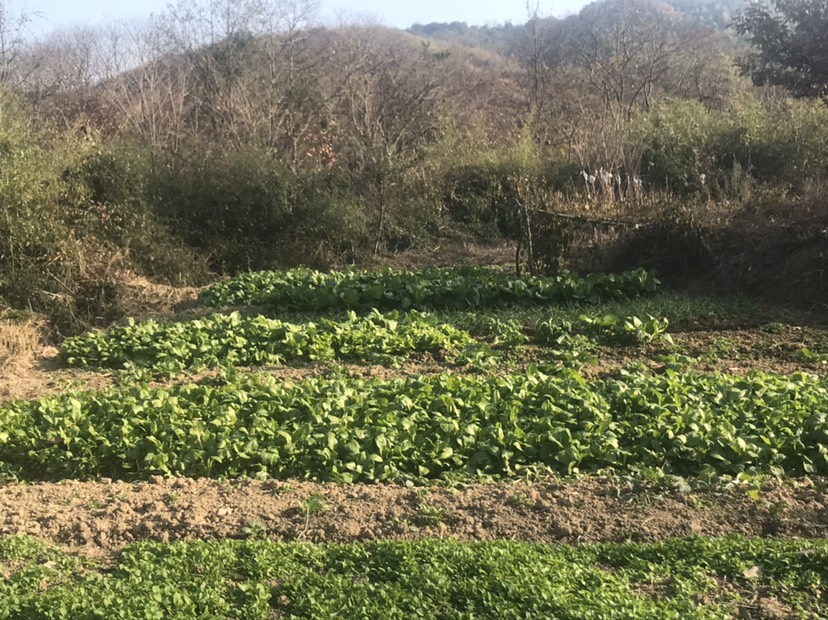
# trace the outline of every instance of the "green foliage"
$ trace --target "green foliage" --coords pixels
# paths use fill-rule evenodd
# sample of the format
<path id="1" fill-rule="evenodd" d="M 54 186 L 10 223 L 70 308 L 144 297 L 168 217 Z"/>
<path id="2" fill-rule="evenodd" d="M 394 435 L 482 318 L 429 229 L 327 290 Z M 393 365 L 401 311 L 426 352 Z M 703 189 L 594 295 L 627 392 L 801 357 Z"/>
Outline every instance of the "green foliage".
<path id="1" fill-rule="evenodd" d="M 111 318 L 121 293 L 114 273 L 128 268 L 150 275 L 159 275 L 178 282 L 188 280 L 192 272 L 204 276 L 205 270 L 196 257 L 182 247 L 138 199 L 141 174 L 130 167 L 129 158 L 117 156 L 99 149 L 70 131 L 58 132 L 45 123 L 36 131 L 27 112 L 12 96 L 0 92 L 0 299 L 7 303 L 47 313 L 62 331 L 74 331 L 87 322 Z"/>
<path id="2" fill-rule="evenodd" d="M 591 274 L 583 278 L 566 272 L 553 277 L 533 276 L 517 277 L 504 271 L 468 267 L 452 269 L 433 268 L 411 271 L 363 271 L 357 270 L 324 273 L 306 269 L 297 269 L 281 272 L 251 272 L 215 285 L 203 291 L 199 298 L 201 304 L 209 306 L 238 305 L 267 305 L 279 310 L 382 309 L 438 309 L 486 308 L 516 304 L 548 304 L 582 301 L 594 303 L 656 292 L 659 282 L 653 275 L 641 269 L 621 274 Z"/>
<path id="3" fill-rule="evenodd" d="M 499 163 L 479 162 L 454 167 L 445 171 L 441 183 L 441 201 L 451 221 L 462 225 L 473 232 L 482 236 L 514 236 L 518 230 L 519 223 L 514 215 L 515 191 L 508 179 L 520 171 L 520 165 L 516 163 Z"/>
<path id="4" fill-rule="evenodd" d="M 193 247 L 212 254 L 213 265 L 225 271 L 262 268 L 279 263 L 329 259 L 325 251 L 334 256 L 366 245 L 370 236 L 370 219 L 365 202 L 347 175 L 333 171 L 294 172 L 275 159 L 264 149 L 253 147 L 218 149 L 196 143 L 170 159 L 170 165 L 156 168 L 148 186 L 149 199 L 157 213 L 163 214 Z"/>
<path id="5" fill-rule="evenodd" d="M 631 124 L 631 140 L 643 146 L 642 170 L 647 180 L 659 186 L 682 192 L 697 191 L 701 189 L 698 177 L 701 173 L 709 173 L 712 168 L 710 145 L 712 138 L 711 115 L 700 103 L 688 101 L 678 101 L 655 105 L 651 111 L 639 116 L 636 123 Z"/>
<path id="6" fill-rule="evenodd" d="M 467 313 L 461 317 L 454 317 L 454 321 L 459 320 L 460 325 L 469 329 L 471 333 L 485 337 L 493 347 L 508 349 L 527 343 L 529 339 L 519 321 L 513 318 L 502 318 L 488 314 L 476 313 Z"/>
<path id="7" fill-rule="evenodd" d="M 330 508 L 326 501 L 324 496 L 320 493 L 315 493 L 306 499 L 299 502 L 300 509 L 308 521 L 310 518 L 326 512 L 330 510 Z"/>
<path id="8" fill-rule="evenodd" d="M 324 318 L 319 321 L 296 324 L 259 316 L 244 318 L 236 311 L 228 315 L 218 314 L 190 321 L 159 323 L 153 320 L 136 323 L 132 320 L 126 325 L 67 339 L 61 344 L 61 356 L 70 366 L 125 369 L 148 368 L 156 372 L 174 373 L 181 370 L 225 366 L 255 366 L 302 361 L 323 361 L 336 359 L 370 361 L 393 361 L 414 352 L 456 353 L 474 341 L 469 334 L 448 325 L 438 323 L 433 316 L 413 311 L 401 316 L 396 312 L 384 315 L 375 311 L 360 319 L 352 311 L 346 320 L 339 322 Z"/>
<path id="9" fill-rule="evenodd" d="M 757 314 L 758 307 L 750 300 L 738 297 L 718 298 L 703 297 L 670 291 L 664 291 L 649 295 L 615 299 L 600 304 L 601 314 L 622 317 L 645 316 L 664 317 L 672 327 L 683 329 L 698 326 L 700 322 L 712 328 L 731 328 L 762 325 L 767 318 Z M 532 335 L 539 324 L 545 321 L 576 322 L 581 315 L 594 316 L 597 306 L 589 303 L 574 303 L 554 306 L 518 306 L 488 309 L 484 312 L 472 310 L 435 312 L 439 319 L 468 331 L 473 335 L 485 338 L 492 338 L 499 334 L 504 338 L 509 331 L 519 340 L 516 332 Z"/>
<path id="10" fill-rule="evenodd" d="M 61 219 L 56 207 L 60 195 L 59 166 L 54 157 L 40 145 L 41 138 L 30 125 L 27 116 L 12 96 L 3 91 L 0 95 L 0 297 L 22 306 L 29 305 L 39 310 L 48 305 L 48 293 L 56 293 L 55 280 L 65 284 L 74 274 L 73 257 L 77 250 L 71 230 Z"/>
<path id="11" fill-rule="evenodd" d="M 754 49 L 742 61 L 743 72 L 751 75 L 757 85 L 769 84 L 783 86 L 799 97 L 821 98 L 828 103 L 828 17 L 828 2 L 824 0 L 767 0 L 749 4 L 736 21 L 737 32 L 746 37 Z"/>
<path id="12" fill-rule="evenodd" d="M 824 540 L 751 539 L 736 536 L 720 539 L 699 537 L 644 544 L 631 543 L 569 546 L 507 541 L 465 543 L 449 540 L 395 541 L 325 545 L 246 540 L 212 542 L 142 543 L 129 546 L 109 570 L 27 538 L 0 538 L 0 616 L 13 619 L 137 618 L 325 618 L 334 617 L 390 619 L 429 618 L 599 618 L 603 620 L 724 620 L 738 616 L 761 596 L 774 596 L 793 618 L 824 617 L 827 610 L 820 594 L 828 585 L 828 548 Z"/>
<path id="13" fill-rule="evenodd" d="M 643 319 L 636 316 L 620 317 L 613 315 L 606 315 L 599 317 L 590 317 L 582 314 L 575 322 L 548 319 L 539 323 L 536 329 L 536 341 L 541 344 L 561 346 L 570 335 L 578 334 L 589 336 L 601 343 L 620 346 L 649 343 L 661 340 L 672 342 L 671 337 L 666 332 L 668 320 L 648 316 Z"/>
<path id="14" fill-rule="evenodd" d="M 811 363 L 820 364 L 828 364 L 828 353 L 812 351 L 812 350 L 804 346 L 799 352 L 799 356 L 804 360 Z"/>
<path id="15" fill-rule="evenodd" d="M 19 479 L 112 478 L 143 479 L 155 474 L 222 477 L 248 476 L 354 482 L 520 476 L 537 470 L 569 474 L 580 472 L 637 472 L 651 469 L 678 476 L 734 476 L 744 472 L 784 475 L 828 474 L 828 378 L 805 375 L 701 376 L 669 369 L 661 376 L 625 372 L 621 377 L 588 380 L 572 370 L 549 376 L 532 368 L 518 375 L 464 377 L 450 374 L 389 380 L 315 378 L 296 383 L 277 381 L 270 377 L 225 377 L 213 383 L 189 384 L 160 388 L 130 385 L 103 392 L 75 393 L 4 405 L 0 411 L 0 476 Z"/>
<path id="16" fill-rule="evenodd" d="M 802 189 L 806 180 L 825 174 L 824 157 L 828 136 L 825 128 L 828 112 L 824 106 L 803 102 L 784 101 L 772 106 L 746 94 L 722 110 L 709 110 L 697 102 L 683 101 L 663 102 L 637 117 L 630 130 L 629 140 L 643 150 L 642 169 L 647 179 L 658 187 L 684 194 L 698 194 L 740 199 L 741 185 L 748 176 L 763 182 Z M 702 173 L 707 179 L 703 185 L 700 180 Z"/>

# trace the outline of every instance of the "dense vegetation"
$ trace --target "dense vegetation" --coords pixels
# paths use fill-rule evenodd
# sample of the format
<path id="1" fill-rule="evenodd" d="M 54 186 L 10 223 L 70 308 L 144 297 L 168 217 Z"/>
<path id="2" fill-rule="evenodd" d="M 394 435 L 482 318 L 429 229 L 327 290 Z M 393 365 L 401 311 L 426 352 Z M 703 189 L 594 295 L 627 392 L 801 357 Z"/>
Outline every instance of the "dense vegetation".
<path id="1" fill-rule="evenodd" d="M 319 311 L 349 309 L 481 309 L 521 304 L 532 305 L 548 305 L 559 303 L 589 302 L 594 303 L 654 293 L 660 284 L 653 275 L 642 269 L 621 274 L 592 274 L 582 277 L 567 273 L 552 277 L 517 277 L 505 271 L 468 267 L 456 269 L 426 269 L 410 271 L 334 271 L 325 273 L 304 269 L 297 269 L 284 272 L 250 272 L 211 286 L 202 292 L 198 300 L 206 306 L 263 305 L 282 311 Z"/>
<path id="2" fill-rule="evenodd" d="M 115 566 L 106 571 L 91 562 L 45 546 L 30 538 L 0 538 L 0 617 L 13 619 L 138 618 L 325 618 L 334 616 L 385 619 L 400 618 L 588 618 L 640 620 L 724 620 L 756 611 L 759 597 L 770 597 L 793 618 L 825 617 L 825 601 L 820 595 L 828 585 L 828 548 L 825 541 L 730 538 L 720 539 L 695 538 L 651 544 L 610 544 L 570 547 L 505 541 L 469 544 L 446 540 L 335 545 L 288 544 L 260 541 L 187 542 L 170 544 L 135 544 L 126 549 Z"/>
<path id="3" fill-rule="evenodd" d="M 533 472 L 659 472 L 681 476 L 737 475 L 743 473 L 828 474 L 828 383 L 825 378 L 799 374 L 788 377 L 758 373 L 745 377 L 683 374 L 671 371 L 659 376 L 636 373 L 588 381 L 573 370 L 550 375 L 531 369 L 526 374 L 464 377 L 451 374 L 383 380 L 324 377 L 293 383 L 267 377 L 226 377 L 213 382 L 154 388 L 134 384 L 102 392 L 80 392 L 2 406 L 0 415 L 0 476 L 25 480 L 108 477 L 140 480 L 159 473 L 182 476 L 303 478 L 320 481 L 363 482 L 521 476 Z"/>
<path id="4" fill-rule="evenodd" d="M 526 23 L 472 28 L 462 23 L 420 25 L 405 32 L 368 24 L 316 25 L 314 0 L 181 1 L 143 22 L 77 28 L 34 39 L 25 32 L 28 19 L 0 1 L 0 323 L 14 337 L 6 318 L 47 312 L 64 364 L 107 371 L 91 380 L 105 390 L 76 389 L 92 372 L 44 371 L 46 396 L 0 404 L 0 482 L 15 496 L 27 483 L 89 479 L 95 487 L 167 476 L 273 479 L 345 484 L 402 483 L 422 498 L 429 486 L 602 474 L 615 483 L 688 491 L 749 483 L 748 499 L 758 499 L 771 478 L 804 477 L 819 502 L 828 468 L 828 377 L 800 372 L 825 363 L 828 337 L 814 329 L 801 339 L 784 323 L 765 323 L 761 345 L 780 354 L 775 373 L 729 367 L 743 345 L 718 335 L 667 335 L 668 320 L 705 330 L 697 300 L 673 313 L 656 293 L 661 281 L 701 274 L 710 288 L 765 291 L 756 275 L 782 267 L 778 279 L 813 302 L 825 297 L 828 160 L 828 84 L 824 70 L 827 0 L 764 0 L 743 10 L 738 0 L 600 0 L 563 19 L 528 14 Z M 509 542 L 466 544 L 443 540 L 319 546 L 258 540 L 132 545 L 104 566 L 24 537 L 0 537 L 0 618 L 483 617 L 640 618 L 825 617 L 825 542 L 694 538 L 647 544 L 557 546 Z M 428 254 L 445 243 L 456 252 L 469 241 L 514 241 L 514 269 L 456 268 L 362 271 L 373 255 L 412 249 Z M 212 281 L 182 317 L 115 322 L 116 318 L 165 314 L 177 299 L 129 309 L 126 286 L 160 289 L 158 282 L 199 285 Z M 46 517 L 24 522 L 14 512 L 1 531 L 46 531 Z M 12 345 L 28 355 L 40 348 L 34 328 Z M 315 368 L 248 371 L 243 366 L 319 363 Z M 94 518 L 111 518 L 122 501 L 114 493 Z M 268 531 L 252 522 L 235 535 L 260 539 Z M 380 363 L 395 369 L 342 367 L 339 361 Z M 413 357 L 423 370 L 411 375 L 399 366 Z M 769 524 L 784 508 L 768 507 Z"/>
<path id="5" fill-rule="evenodd" d="M 404 358 L 417 351 L 436 354 L 457 353 L 474 341 L 468 333 L 437 321 L 434 317 L 414 311 L 401 316 L 397 312 L 384 315 L 375 311 L 362 319 L 351 313 L 344 322 L 322 318 L 318 322 L 290 323 L 261 316 L 242 318 L 237 311 L 228 315 L 218 314 L 186 322 L 160 323 L 153 321 L 136 323 L 66 339 L 61 346 L 61 355 L 69 365 L 98 368 L 150 368 L 157 372 L 174 372 L 186 369 L 200 369 L 221 366 L 256 366 L 304 361 L 350 360 L 365 361 L 391 361 Z"/>
<path id="6" fill-rule="evenodd" d="M 6 19 L 0 25 L 10 48 L 0 61 L 0 108 L 0 297 L 8 304 L 49 311 L 63 332 L 119 315 L 120 275 L 129 270 L 174 282 L 204 282 L 207 273 L 361 261 L 368 253 L 425 246 L 442 237 L 517 238 L 535 232 L 531 256 L 517 257 L 534 270 L 583 265 L 581 254 L 568 252 L 577 237 L 567 226 L 583 217 L 622 219 L 637 236 L 631 254 L 663 269 L 657 256 L 683 252 L 676 269 L 687 271 L 694 252 L 708 253 L 715 264 L 734 240 L 718 241 L 723 225 L 752 247 L 756 226 L 768 222 L 808 221 L 803 233 L 779 232 L 804 244 L 824 216 L 817 200 L 828 171 L 828 111 L 821 101 L 794 99 L 778 88 L 756 87 L 736 66 L 749 67 L 746 43 L 725 27 L 739 11 L 738 2 L 663 3 L 658 0 L 604 0 L 562 20 L 533 15 L 525 24 L 486 28 L 433 24 L 402 32 L 371 25 L 315 28 L 312 3 L 304 0 L 233 0 L 221 9 L 206 0 L 190 12 L 178 4 L 145 23 L 85 27 L 59 32 L 37 41 L 25 37 L 25 20 Z M 617 248 L 604 248 L 601 266 L 632 265 Z M 761 47 L 760 30 L 745 28 L 744 34 Z M 546 221 L 547 211 L 577 218 Z M 816 12 L 825 2 L 807 3 Z"/>
<path id="7" fill-rule="evenodd" d="M 515 320 L 504 321 L 495 317 L 481 317 L 470 324 L 481 341 L 475 340 L 469 332 L 440 320 L 438 316 L 411 311 L 403 315 L 396 312 L 383 315 L 375 311 L 361 319 L 351 312 L 343 322 L 322 318 L 317 322 L 290 323 L 260 315 L 243 319 L 238 312 L 217 314 L 201 319 L 164 323 L 153 320 L 137 323 L 131 319 L 128 324 L 65 339 L 60 348 L 61 358 L 70 366 L 99 369 L 108 368 L 130 370 L 149 369 L 153 375 L 170 375 L 181 371 L 308 362 L 350 361 L 392 363 L 401 362 L 415 353 L 430 353 L 433 357 L 458 363 L 495 363 L 493 349 L 512 350 L 530 342 L 552 348 L 551 357 L 575 364 L 587 361 L 583 354 L 588 353 L 592 343 L 619 346 L 672 340 L 666 332 L 669 322 L 667 318 L 607 315 L 593 317 L 581 314 L 574 320 L 551 317 L 543 319 L 528 329 Z"/>

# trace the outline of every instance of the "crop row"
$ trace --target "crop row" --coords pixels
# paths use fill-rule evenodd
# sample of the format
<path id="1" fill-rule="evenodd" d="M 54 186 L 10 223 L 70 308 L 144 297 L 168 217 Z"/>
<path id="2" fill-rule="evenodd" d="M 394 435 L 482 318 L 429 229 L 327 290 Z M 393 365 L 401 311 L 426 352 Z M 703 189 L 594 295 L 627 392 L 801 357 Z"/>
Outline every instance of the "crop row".
<path id="1" fill-rule="evenodd" d="M 583 277 L 568 273 L 551 277 L 537 276 L 517 277 L 504 271 L 468 267 L 464 268 L 435 268 L 410 271 L 368 271 L 354 270 L 326 273 L 305 269 L 247 273 L 208 288 L 200 296 L 200 303 L 209 306 L 266 305 L 280 310 L 303 311 L 322 311 L 338 309 L 458 309 L 495 307 L 516 304 L 549 304 L 580 301 L 597 302 L 652 293 L 658 288 L 658 281 L 643 269 L 617 275 L 593 274 Z"/>
<path id="2" fill-rule="evenodd" d="M 139 479 L 155 474 L 219 477 L 251 476 L 353 482 L 519 476 L 537 470 L 571 474 L 577 472 L 636 472 L 655 469 L 682 476 L 768 472 L 780 475 L 828 474 L 828 378 L 798 373 L 789 377 L 760 374 L 745 377 L 629 374 L 616 378 L 587 380 L 573 370 L 550 376 L 531 368 L 524 374 L 485 377 L 448 374 L 394 379 L 313 378 L 298 382 L 281 382 L 265 375 L 159 388 L 132 385 L 105 391 L 52 396 L 37 401 L 13 403 L 0 408 L 0 477 L 16 479 L 112 478 Z"/>
<path id="3" fill-rule="evenodd" d="M 248 541 L 141 543 L 128 546 L 112 569 L 103 570 L 78 557 L 47 547 L 32 538 L 0 538 L 0 617 L 13 619 L 138 618 L 374 618 L 383 620 L 417 618 L 563 618 L 691 620 L 751 617 L 761 599 L 773 601 L 774 610 L 792 618 L 825 618 L 828 608 L 820 596 L 828 587 L 828 544 L 825 540 L 721 539 L 693 538 L 646 544 L 633 543 L 567 546 L 514 542 L 462 543 L 450 540 L 332 545 Z"/>
<path id="4" fill-rule="evenodd" d="M 434 315 L 417 312 L 381 314 L 375 311 L 361 318 L 351 312 L 345 321 L 335 321 L 328 319 L 296 324 L 259 316 L 243 318 L 237 311 L 227 315 L 217 314 L 189 321 L 162 323 L 152 320 L 127 324 L 66 339 L 61 346 L 61 357 L 68 365 L 89 368 L 149 368 L 156 372 L 174 373 L 182 370 L 226 366 L 256 366 L 301 361 L 347 360 L 366 361 L 392 361 L 415 352 L 451 355 L 458 362 L 492 354 L 490 348 L 473 346 L 476 342 L 469 333 L 438 320 Z M 584 335 L 606 344 L 632 344 L 666 338 L 667 319 L 608 316 L 593 318 L 582 315 L 575 321 L 549 320 L 540 322 L 532 338 L 536 343 L 574 352 L 580 344 L 573 336 Z M 519 325 L 492 319 L 484 322 L 483 336 L 497 348 L 510 348 L 530 340 Z"/>
<path id="5" fill-rule="evenodd" d="M 135 322 L 66 339 L 61 346 L 61 356 L 70 366 L 121 368 L 151 368 L 157 371 L 175 372 L 186 368 L 197 369 L 227 365 L 254 366 L 299 361 L 321 361 L 334 359 L 368 361 L 385 361 L 417 352 L 443 353 L 457 351 L 475 341 L 468 333 L 438 321 L 432 316 L 414 311 L 401 316 L 397 312 L 384 315 L 374 312 L 361 318 L 352 313 L 343 321 L 325 320 L 296 324 L 259 316 L 243 318 L 237 311 L 228 315 L 216 314 L 195 320 L 167 323 L 153 321 Z"/>

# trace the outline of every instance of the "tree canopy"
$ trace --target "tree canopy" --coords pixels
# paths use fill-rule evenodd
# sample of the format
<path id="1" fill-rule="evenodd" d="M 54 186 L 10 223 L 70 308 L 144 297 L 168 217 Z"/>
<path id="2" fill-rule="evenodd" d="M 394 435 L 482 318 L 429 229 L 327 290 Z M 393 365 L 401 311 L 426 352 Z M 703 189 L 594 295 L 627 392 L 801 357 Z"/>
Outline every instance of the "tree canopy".
<path id="1" fill-rule="evenodd" d="M 745 74 L 750 74 L 757 85 L 777 85 L 786 87 L 797 97 L 819 98 L 828 103 L 828 0 L 763 0 L 748 6 L 735 23 L 737 31 L 748 39 L 754 49 L 742 60 L 741 65 Z"/>

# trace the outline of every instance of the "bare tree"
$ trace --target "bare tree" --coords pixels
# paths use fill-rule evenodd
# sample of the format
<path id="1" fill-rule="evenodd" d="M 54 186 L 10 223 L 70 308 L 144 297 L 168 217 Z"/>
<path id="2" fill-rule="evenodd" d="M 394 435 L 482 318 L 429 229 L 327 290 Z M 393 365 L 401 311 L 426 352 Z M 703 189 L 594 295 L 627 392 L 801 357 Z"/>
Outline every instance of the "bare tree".
<path id="1" fill-rule="evenodd" d="M 337 135 L 340 151 L 352 168 L 372 172 L 379 208 L 376 232 L 375 251 L 380 250 L 387 214 L 387 192 L 392 187 L 395 171 L 405 162 L 417 156 L 419 149 L 433 133 L 438 120 L 438 106 L 444 89 L 438 66 L 446 60 L 446 55 L 432 54 L 426 45 L 401 37 L 399 33 L 374 25 L 340 27 L 335 46 L 335 74 L 340 76 L 336 89 L 336 117 L 339 125 Z"/>
<path id="2" fill-rule="evenodd" d="M 0 83 L 14 87 L 21 87 L 37 67 L 37 60 L 32 52 L 32 37 L 30 29 L 32 21 L 39 14 L 22 11 L 18 12 L 13 11 L 5 0 L 0 0 Z"/>
<path id="3" fill-rule="evenodd" d="M 527 27 L 526 44 L 518 58 L 529 78 L 523 83 L 529 100 L 539 102 L 535 108 L 553 135 L 546 139 L 564 145 L 572 159 L 585 167 L 603 168 L 616 171 L 622 168 L 635 169 L 638 156 L 628 151 L 625 138 L 629 123 L 636 111 L 649 109 L 653 100 L 680 73 L 676 68 L 684 64 L 692 43 L 701 40 L 697 29 L 687 27 L 676 11 L 654 0 L 611 0 L 587 6 L 577 15 L 559 21 L 531 19 Z"/>

